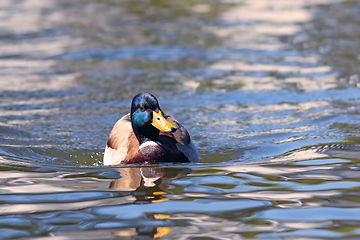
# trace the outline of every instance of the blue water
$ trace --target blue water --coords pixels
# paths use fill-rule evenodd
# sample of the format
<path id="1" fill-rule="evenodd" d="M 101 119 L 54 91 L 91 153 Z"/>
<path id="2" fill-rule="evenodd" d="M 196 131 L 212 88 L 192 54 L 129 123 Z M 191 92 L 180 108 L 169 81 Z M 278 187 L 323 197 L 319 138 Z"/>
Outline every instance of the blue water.
<path id="1" fill-rule="evenodd" d="M 0 3 L 0 172 L 0 239 L 205 239 L 357 239 L 360 235 L 359 201 L 360 117 L 358 14 L 359 5 L 357 1 L 222 1 L 105 1 L 39 0 L 17 1 L 5 0 Z M 133 165 L 113 167 L 102 166 L 103 153 L 111 128 L 120 117 L 129 112 L 132 96 L 145 90 L 156 95 L 163 110 L 177 118 L 188 130 L 199 152 L 200 164 Z"/>

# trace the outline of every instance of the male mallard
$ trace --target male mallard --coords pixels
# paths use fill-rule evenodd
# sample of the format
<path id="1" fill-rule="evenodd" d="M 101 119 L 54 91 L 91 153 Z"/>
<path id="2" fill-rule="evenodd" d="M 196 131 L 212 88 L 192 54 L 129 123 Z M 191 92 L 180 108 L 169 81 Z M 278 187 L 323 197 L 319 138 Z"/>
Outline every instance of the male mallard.
<path id="1" fill-rule="evenodd" d="M 198 154 L 196 149 L 190 138 L 188 131 L 173 117 L 163 113 L 155 96 L 149 93 L 139 93 L 133 98 L 131 106 L 131 113 L 124 116 L 115 124 L 109 136 L 104 155 L 104 165 L 115 165 L 123 163 L 147 163 L 170 162 L 199 162 Z"/>

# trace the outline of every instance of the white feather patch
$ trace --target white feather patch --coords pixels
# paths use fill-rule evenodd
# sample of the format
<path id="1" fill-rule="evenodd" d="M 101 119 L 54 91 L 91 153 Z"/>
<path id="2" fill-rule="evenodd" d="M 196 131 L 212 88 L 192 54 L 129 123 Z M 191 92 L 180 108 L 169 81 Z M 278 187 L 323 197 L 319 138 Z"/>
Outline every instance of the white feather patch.
<path id="1" fill-rule="evenodd" d="M 139 148 L 140 149 L 145 147 L 154 146 L 159 146 L 160 144 L 160 146 L 162 145 L 158 142 L 151 141 L 147 141 L 143 143 L 142 143 Z"/>
<path id="2" fill-rule="evenodd" d="M 110 147 L 106 146 L 106 148 L 104 154 L 103 164 L 106 165 L 116 165 L 121 164 L 121 163 L 125 158 L 127 154 L 127 150 L 129 149 L 123 147 L 123 148 L 114 149 Z"/>

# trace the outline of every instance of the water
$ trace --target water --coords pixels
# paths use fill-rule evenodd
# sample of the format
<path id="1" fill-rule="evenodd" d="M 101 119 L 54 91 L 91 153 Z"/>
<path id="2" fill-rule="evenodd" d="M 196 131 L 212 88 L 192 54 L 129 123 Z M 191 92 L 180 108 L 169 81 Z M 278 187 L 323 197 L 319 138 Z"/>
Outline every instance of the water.
<path id="1" fill-rule="evenodd" d="M 355 1 L 327 0 L 269 1 L 164 1 L 30 0 L 26 1 L 2 0 L 0 4 L 0 143 L 0 239 L 152 239 L 357 239 L 360 235 L 360 147 L 359 32 L 359 3 Z M 103 151 L 110 131 L 114 123 L 129 110 L 132 97 L 140 91 L 149 91 L 157 96 L 164 111 L 173 115 L 188 129 L 197 148 L 201 159 L 199 164 L 176 164 L 110 167 L 102 166 Z"/>

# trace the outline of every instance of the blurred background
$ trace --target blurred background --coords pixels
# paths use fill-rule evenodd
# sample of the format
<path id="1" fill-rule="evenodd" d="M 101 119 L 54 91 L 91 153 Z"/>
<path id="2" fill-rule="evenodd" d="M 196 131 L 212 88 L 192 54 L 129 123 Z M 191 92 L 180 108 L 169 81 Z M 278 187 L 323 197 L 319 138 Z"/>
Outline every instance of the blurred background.
<path id="1" fill-rule="evenodd" d="M 0 0 L 0 177 L 0 238 L 85 239 L 141 237 L 145 238 L 194 239 L 198 237 L 210 239 L 236 238 L 243 239 L 261 238 L 272 239 L 293 238 L 357 238 L 360 233 L 359 201 L 360 117 L 359 63 L 360 55 L 360 2 L 355 0 L 141 0 Z M 129 112 L 132 96 L 145 90 L 156 95 L 163 110 L 177 118 L 189 131 L 200 155 L 200 165 L 123 166 L 117 169 L 102 166 L 103 150 L 112 127 L 119 118 Z"/>

